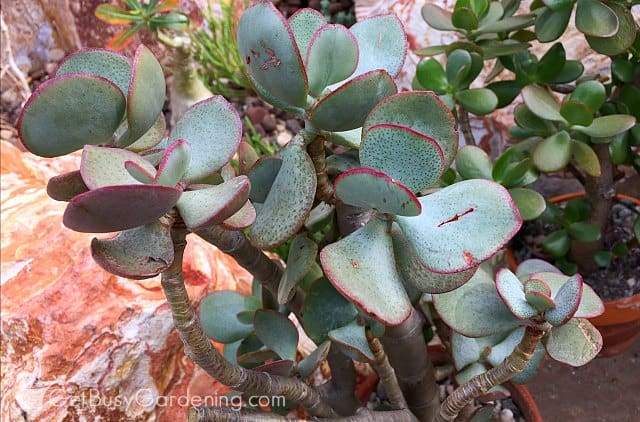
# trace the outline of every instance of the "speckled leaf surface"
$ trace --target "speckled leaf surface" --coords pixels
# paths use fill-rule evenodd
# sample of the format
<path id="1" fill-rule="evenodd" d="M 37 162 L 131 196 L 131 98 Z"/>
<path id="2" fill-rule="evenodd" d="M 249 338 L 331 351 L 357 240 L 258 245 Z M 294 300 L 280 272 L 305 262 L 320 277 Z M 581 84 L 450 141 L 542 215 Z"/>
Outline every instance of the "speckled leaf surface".
<path id="1" fill-rule="evenodd" d="M 438 181 L 445 169 L 445 161 L 444 154 L 439 144 L 432 138 L 414 131 L 406 127 L 387 124 L 380 124 L 369 129 L 363 137 L 359 157 L 362 165 L 382 171 L 392 178 L 402 183 L 413 192 L 418 192 L 426 188 L 434 186 Z"/>
<path id="2" fill-rule="evenodd" d="M 327 277 L 340 292 L 356 304 L 366 313 L 386 325 L 397 325 L 403 322 L 410 314 L 412 306 L 403 286 L 402 280 L 395 268 L 391 237 L 386 228 L 386 222 L 375 218 L 362 228 L 342 239 L 325 247 L 320 254 L 321 263 Z"/>
<path id="3" fill-rule="evenodd" d="M 451 334 L 451 347 L 454 364 L 457 370 L 460 370 L 472 363 L 477 362 L 481 356 L 481 350 L 476 340 L 472 338 L 466 337 L 457 332 L 453 331 Z"/>
<path id="4" fill-rule="evenodd" d="M 334 144 L 339 145 L 345 146 L 349 148 L 355 149 L 359 149 L 360 147 L 362 135 L 362 128 L 358 128 L 347 131 L 332 132 L 328 132 L 322 133 L 326 140 Z"/>
<path id="5" fill-rule="evenodd" d="M 408 43 L 404 28 L 398 17 L 393 14 L 384 14 L 364 19 L 351 26 L 350 30 L 357 40 L 360 51 L 358 65 L 353 76 L 361 75 L 372 70 L 379 69 L 385 70 L 393 77 L 397 76 L 404 62 L 408 47 Z"/>
<path id="6" fill-rule="evenodd" d="M 163 186 L 174 186 L 181 180 L 189 165 L 191 158 L 191 149 L 188 143 L 183 140 L 178 140 L 169 145 L 166 149 L 163 157 L 158 167 L 157 173 L 155 177 L 154 183 Z"/>
<path id="7" fill-rule="evenodd" d="M 285 304 L 288 300 L 291 293 L 296 286 L 311 269 L 316 259 L 318 251 L 318 245 L 307 236 L 304 232 L 295 237 L 289 248 L 289 253 L 287 259 L 287 265 L 279 284 L 278 293 L 278 303 Z"/>
<path id="8" fill-rule="evenodd" d="M 300 52 L 301 57 L 306 57 L 309 44 L 315 32 L 323 26 L 327 24 L 325 17 L 321 13 L 314 9 L 308 8 L 302 8 L 304 9 L 299 9 L 290 17 L 288 21 L 293 33 L 295 40 Z"/>
<path id="9" fill-rule="evenodd" d="M 303 327 L 310 338 L 317 344 L 319 344 L 327 340 L 328 333 L 332 330 L 343 326 L 354 320 L 358 314 L 356 307 L 337 291 L 328 280 L 324 278 L 320 278 L 312 283 L 309 288 L 305 297 L 302 313 L 303 317 Z"/>
<path id="10" fill-rule="evenodd" d="M 101 147 L 86 145 L 83 150 L 80 170 L 83 180 L 89 189 L 95 189 L 107 186 L 126 185 L 140 184 L 141 182 L 129 172 L 125 166 L 125 162 L 133 162 L 149 175 L 154 176 L 156 173 L 154 166 L 142 157 L 132 152 L 122 149 Z"/>
<path id="11" fill-rule="evenodd" d="M 600 315 L 604 312 L 604 305 L 602 301 L 595 292 L 588 284 L 583 282 L 582 287 L 582 294 L 578 308 L 572 318 L 591 318 Z M 558 272 L 536 272 L 531 275 L 530 278 L 539 279 L 544 281 L 548 284 L 552 291 L 552 298 L 555 298 L 561 288 L 570 277 Z"/>
<path id="12" fill-rule="evenodd" d="M 444 154 L 446 169 L 453 161 L 458 147 L 458 135 L 455 127 L 455 119 L 445 104 L 432 92 L 419 91 L 419 92 L 400 93 L 389 97 L 377 104 L 371 111 L 364 122 L 363 129 L 365 133 L 374 126 L 380 124 L 392 124 L 407 127 L 417 132 L 432 138 L 439 144 Z"/>
<path id="13" fill-rule="evenodd" d="M 494 367 L 502 363 L 506 357 L 510 355 L 522 339 L 525 329 L 522 327 L 514 330 L 503 340 L 499 343 L 491 347 L 491 352 L 487 355 L 486 360 Z M 538 343 L 531 358 L 527 363 L 522 371 L 509 381 L 519 383 L 526 383 L 535 375 L 539 366 L 543 360 L 545 355 L 545 350 L 541 343 Z"/>
<path id="14" fill-rule="evenodd" d="M 317 368 L 319 364 L 327 358 L 331 345 L 331 341 L 325 341 L 318 346 L 313 352 L 303 359 L 298 363 L 296 369 L 299 374 L 303 377 L 307 377 Z"/>
<path id="15" fill-rule="evenodd" d="M 500 297 L 514 315 L 521 319 L 528 319 L 536 316 L 539 312 L 538 310 L 527 302 L 525 296 L 524 287 L 520 280 L 510 271 L 505 268 L 501 268 L 496 275 L 496 288 Z"/>
<path id="16" fill-rule="evenodd" d="M 564 324 L 573 317 L 577 310 L 581 300 L 583 288 L 583 283 L 582 278 L 578 273 L 568 279 L 560 288 L 553 297 L 556 306 L 545 313 L 545 320 L 556 327 Z"/>
<path id="17" fill-rule="evenodd" d="M 327 86 L 343 80 L 350 76 L 355 70 L 358 63 L 358 45 L 355 38 L 348 29 L 341 25 L 325 25 L 314 34 L 310 42 L 305 60 L 310 94 L 318 97 Z"/>
<path id="18" fill-rule="evenodd" d="M 242 138 L 242 124 L 237 112 L 230 103 L 221 96 L 214 96 L 197 103 L 191 107 L 185 112 L 171 132 L 169 142 L 181 139 L 187 141 L 191 147 L 192 158 L 184 179 L 192 181 L 208 176 L 222 168 L 236 152 Z"/>
<path id="19" fill-rule="evenodd" d="M 524 221 L 532 220 L 540 216 L 546 208 L 546 202 L 543 196 L 532 189 L 526 188 L 510 188 L 509 192 L 513 200 L 520 212 L 521 216 Z"/>
<path id="20" fill-rule="evenodd" d="M 547 262 L 543 260 L 539 259 L 529 259 L 522 262 L 518 267 L 516 271 L 516 276 L 520 277 L 527 277 L 535 273 L 540 272 L 549 272 L 553 273 L 562 274 L 559 269 Z"/>
<path id="21" fill-rule="evenodd" d="M 365 335 L 365 327 L 356 321 L 354 321 L 349 324 L 333 330 L 329 332 L 328 336 L 332 341 L 356 354 L 361 359 L 372 361 L 374 357 L 373 353 L 370 348 Z"/>
<path id="22" fill-rule="evenodd" d="M 234 231 L 247 229 L 255 221 L 256 215 L 256 211 L 251 202 L 247 201 L 237 212 L 230 217 L 225 220 L 221 224 L 223 228 Z"/>
<path id="23" fill-rule="evenodd" d="M 200 304 L 199 317 L 206 335 L 210 338 L 216 341 L 227 344 L 236 342 L 248 336 L 253 330 L 253 325 L 241 323 L 236 316 L 240 312 L 245 310 L 244 301 L 245 297 L 234 291 L 217 291 L 204 298 Z"/>
<path id="24" fill-rule="evenodd" d="M 162 111 L 166 95 L 166 86 L 162 67 L 149 49 L 142 45 L 137 48 L 133 61 L 132 72 L 127 97 L 128 142 L 120 144 L 124 147 L 134 143 L 152 128 Z"/>
<path id="25" fill-rule="evenodd" d="M 454 330 L 467 337 L 483 337 L 498 333 L 509 331 L 519 326 L 520 322 L 509 310 L 500 298 L 496 290 L 495 284 L 491 276 L 485 269 L 481 268 L 475 274 L 466 284 L 448 293 L 433 295 L 433 302 L 438 313 L 445 323 Z"/>
<path id="26" fill-rule="evenodd" d="M 598 330 L 586 319 L 574 318 L 564 325 L 559 327 L 553 328 L 550 332 L 543 340 L 547 353 L 555 360 L 574 366 L 580 366 L 585 364 L 592 360 L 600 351 L 602 347 L 602 337 Z"/>
<path id="27" fill-rule="evenodd" d="M 158 145 L 163 139 L 166 129 L 166 121 L 163 113 L 161 113 L 152 127 L 136 141 L 126 147 L 129 150 L 135 152 L 140 152 L 148 150 Z"/>
<path id="28" fill-rule="evenodd" d="M 257 161 L 250 171 L 248 176 L 251 182 L 251 189 L 250 198 L 253 202 L 264 203 L 282 165 L 282 159 L 278 157 L 264 157 Z"/>
<path id="29" fill-rule="evenodd" d="M 148 171 L 143 167 L 137 163 L 130 160 L 124 161 L 124 166 L 130 176 L 131 176 L 139 182 L 143 184 L 153 184 L 155 178 L 152 173 Z"/>
<path id="30" fill-rule="evenodd" d="M 118 276 L 136 279 L 143 279 L 153 277 L 159 274 L 170 266 L 174 259 L 173 244 L 169 227 L 156 221 L 150 224 L 123 231 L 114 237 L 107 239 L 100 239 L 94 238 L 91 243 L 91 252 L 94 259 L 100 266 L 109 272 Z"/>
<path id="31" fill-rule="evenodd" d="M 294 38 L 294 34 L 289 24 L 271 2 L 265 1 L 260 1 L 246 10 L 238 23 L 237 38 L 239 52 L 245 63 L 245 67 L 254 84 L 260 86 L 261 90 L 266 92 L 280 101 L 298 107 L 306 106 L 308 89 L 307 78 L 300 53 Z"/>
<path id="32" fill-rule="evenodd" d="M 298 341 L 298 333 L 293 323 L 284 315 L 278 312 L 271 310 L 256 310 L 254 318 L 255 335 L 270 349 L 277 353 L 282 359 L 295 360 Z"/>
<path id="33" fill-rule="evenodd" d="M 470 145 L 466 145 L 460 149 L 456 157 L 456 169 L 463 179 L 483 179 L 492 180 L 492 172 L 493 164 L 489 156 L 485 151 L 478 147 Z"/>
<path id="34" fill-rule="evenodd" d="M 284 161 L 262 206 L 258 211 L 256 219 L 251 230 L 251 240 L 257 246 L 264 249 L 270 249 L 283 243 L 296 233 L 304 224 L 313 205 L 317 181 L 314 166 L 305 150 L 300 146 L 290 144 L 279 154 Z"/>
<path id="35" fill-rule="evenodd" d="M 397 215 L 416 216 L 420 214 L 421 207 L 415 195 L 402 184 L 393 180 L 384 173 L 365 167 L 359 167 L 343 173 L 335 180 L 335 187 L 336 197 L 346 204 L 376 210 L 377 212 Z"/>
<path id="36" fill-rule="evenodd" d="M 444 293 L 459 287 L 465 283 L 474 275 L 478 267 L 457 273 L 447 274 L 437 273 L 429 270 L 419 258 L 414 248 L 396 224 L 393 225 L 392 232 L 392 236 L 395 260 L 397 268 L 404 281 L 408 283 L 420 292 L 427 293 Z"/>
<path id="37" fill-rule="evenodd" d="M 316 128 L 329 131 L 347 131 L 361 127 L 370 110 L 381 100 L 395 93 L 397 89 L 395 84 L 389 74 L 382 70 L 374 70 L 352 79 L 316 102 L 309 112 L 309 118 Z"/>
<path id="38" fill-rule="evenodd" d="M 473 179 L 454 184 L 430 195 L 420 198 L 423 210 L 419 217 L 395 217 L 407 238 L 413 245 L 421 260 L 427 267 L 436 272 L 453 273 L 473 268 L 499 251 L 520 228 L 522 221 L 518 211 L 505 188 L 493 182 L 480 179 Z"/>
<path id="39" fill-rule="evenodd" d="M 239 176 L 223 183 L 209 188 L 189 191 L 184 192 L 177 203 L 177 207 L 187 227 L 192 230 L 195 230 L 218 224 L 229 218 L 241 209 L 248 199 L 250 187 L 249 180 L 246 176 Z"/>
<path id="40" fill-rule="evenodd" d="M 63 217 L 63 224 L 70 229 L 81 232 L 96 233 L 103 233 L 124 230 L 151 223 L 169 211 L 176 203 L 182 191 L 175 188 L 141 184 L 137 185 L 109 186 L 96 189 L 74 197 L 65 210 Z"/>
<path id="41" fill-rule="evenodd" d="M 87 192 L 89 189 L 84 182 L 79 170 L 78 171 L 74 171 L 55 176 L 49 179 L 46 190 L 49 197 L 55 200 L 68 202 L 74 197 L 80 194 Z"/>
<path id="42" fill-rule="evenodd" d="M 20 115 L 17 126 L 23 145 L 31 152 L 42 157 L 52 157 L 61 156 L 80 149 L 86 144 L 96 145 L 108 142 L 120 124 L 125 112 L 126 102 L 122 91 L 113 83 L 99 76 L 80 74 L 68 74 L 47 81 L 40 85 L 26 103 Z"/>
<path id="43" fill-rule="evenodd" d="M 95 74 L 111 81 L 126 95 L 128 92 L 132 69 L 130 61 L 124 56 L 109 50 L 103 49 L 95 49 L 87 48 L 68 55 L 61 61 L 55 75 L 57 77 L 67 74 L 74 73 L 82 73 Z"/>

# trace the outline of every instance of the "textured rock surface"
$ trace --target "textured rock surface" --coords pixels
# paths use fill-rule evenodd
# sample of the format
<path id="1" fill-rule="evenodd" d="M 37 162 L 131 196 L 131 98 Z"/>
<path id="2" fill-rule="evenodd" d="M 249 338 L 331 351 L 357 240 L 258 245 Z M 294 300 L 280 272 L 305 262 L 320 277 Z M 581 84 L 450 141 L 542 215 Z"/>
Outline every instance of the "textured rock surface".
<path id="1" fill-rule="evenodd" d="M 77 420 L 81 416 L 94 421 L 101 414 L 105 420 L 185 420 L 189 400 L 213 400 L 224 388 L 194 366 L 184 354 L 182 344 L 173 327 L 170 311 L 164 300 L 158 278 L 136 281 L 113 276 L 100 269 L 91 258 L 89 245 L 92 235 L 73 232 L 62 226 L 61 217 L 65 204 L 49 199 L 45 192 L 46 180 L 53 175 L 78 167 L 78 155 L 46 161 L 21 152 L 7 142 L 2 142 L 1 263 L 2 292 L 1 313 L 2 335 L 0 356 L 3 374 L 0 388 L 3 420 L 12 421 Z M 214 289 L 232 289 L 248 293 L 250 276 L 230 258 L 196 238 L 189 238 L 185 266 L 186 282 L 191 299 L 198 301 Z"/>

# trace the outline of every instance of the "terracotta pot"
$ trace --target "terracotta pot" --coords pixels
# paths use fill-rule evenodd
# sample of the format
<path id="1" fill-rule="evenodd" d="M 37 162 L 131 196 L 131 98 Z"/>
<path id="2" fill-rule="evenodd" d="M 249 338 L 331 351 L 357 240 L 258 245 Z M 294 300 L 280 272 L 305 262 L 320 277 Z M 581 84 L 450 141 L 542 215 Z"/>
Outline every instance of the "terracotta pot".
<path id="1" fill-rule="evenodd" d="M 605 309 L 603 314 L 590 320 L 598 329 L 602 335 L 603 339 L 603 347 L 599 355 L 601 357 L 607 357 L 619 354 L 628 349 L 640 335 L 640 293 L 629 297 L 614 300 L 604 301 Z M 585 192 L 574 192 L 549 198 L 549 202 L 556 203 L 560 203 L 584 196 Z M 513 271 L 517 267 L 517 263 L 511 250 L 507 250 L 505 256 L 508 265 Z M 640 199 L 617 193 L 616 198 L 620 200 L 628 200 L 640 206 Z"/>
<path id="2" fill-rule="evenodd" d="M 502 385 L 507 388 L 511 394 L 511 397 L 517 406 L 518 406 L 527 422 L 543 422 L 543 420 L 537 404 L 528 390 L 524 385 L 523 385 L 508 382 Z M 434 364 L 442 364 L 451 362 L 452 358 L 444 346 L 440 345 L 428 346 L 428 352 L 431 359 Z"/>

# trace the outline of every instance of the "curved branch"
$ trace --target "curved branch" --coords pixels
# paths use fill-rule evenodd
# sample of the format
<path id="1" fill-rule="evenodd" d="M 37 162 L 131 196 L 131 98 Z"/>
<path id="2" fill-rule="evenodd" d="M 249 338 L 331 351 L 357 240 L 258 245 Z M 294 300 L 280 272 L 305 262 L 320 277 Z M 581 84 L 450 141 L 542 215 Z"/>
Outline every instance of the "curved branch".
<path id="1" fill-rule="evenodd" d="M 231 408 L 207 406 L 198 406 L 190 408 L 189 417 L 189 422 L 216 422 L 237 421 L 241 422 L 268 421 L 299 421 L 300 419 L 293 419 L 278 415 L 244 408 L 238 410 Z M 323 419 L 329 422 L 414 422 L 415 418 L 408 410 L 382 411 L 374 411 L 364 408 L 360 408 L 356 414 L 350 417 L 338 418 L 331 418 Z"/>
<path id="2" fill-rule="evenodd" d="M 442 404 L 437 415 L 436 422 L 451 422 L 455 420 L 459 412 L 469 403 L 478 396 L 485 394 L 492 388 L 507 381 L 522 371 L 527 363 L 533 355 L 536 346 L 546 331 L 530 326 L 526 328 L 525 333 L 521 341 L 513 352 L 499 365 L 479 375 L 474 377 L 464 384 L 458 387 Z"/>
<path id="3" fill-rule="evenodd" d="M 466 144 L 475 146 L 476 142 L 473 134 L 469 118 L 469 114 L 460 104 L 457 109 L 458 121 L 460 130 L 463 134 Z"/>
<path id="4" fill-rule="evenodd" d="M 368 342 L 374 356 L 374 360 L 372 365 L 379 375 L 390 403 L 391 408 L 395 410 L 407 409 L 408 405 L 400 388 L 394 369 L 391 365 L 380 341 L 372 335 L 368 329 L 366 333 Z"/>
<path id="5" fill-rule="evenodd" d="M 336 200 L 333 184 L 329 179 L 326 166 L 326 159 L 324 143 L 324 138 L 317 134 L 314 139 L 308 144 L 307 151 L 313 163 L 315 169 L 317 180 L 316 198 L 328 204 L 334 204 Z"/>
<path id="6" fill-rule="evenodd" d="M 223 384 L 237 391 L 258 395 L 282 396 L 295 403 L 299 403 L 312 415 L 320 417 L 330 417 L 336 415 L 332 408 L 325 403 L 315 389 L 298 379 L 278 376 L 262 372 L 252 371 L 232 364 L 223 357 L 213 346 L 205 334 L 192 306 L 185 286 L 182 268 L 184 251 L 186 244 L 187 229 L 174 226 L 172 230 L 172 237 L 174 245 L 174 261 L 168 269 L 162 273 L 161 283 L 163 290 L 171 309 L 175 326 L 181 337 L 185 347 L 185 352 L 191 359 L 211 376 Z"/>

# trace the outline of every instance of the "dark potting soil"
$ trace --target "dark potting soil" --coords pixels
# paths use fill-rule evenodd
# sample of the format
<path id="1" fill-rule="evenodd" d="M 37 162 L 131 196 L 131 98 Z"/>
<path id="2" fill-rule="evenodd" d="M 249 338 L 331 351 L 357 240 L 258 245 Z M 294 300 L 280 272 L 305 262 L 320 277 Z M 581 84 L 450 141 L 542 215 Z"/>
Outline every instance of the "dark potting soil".
<path id="1" fill-rule="evenodd" d="M 640 207 L 629 201 L 620 201 L 613 204 L 609 217 L 609 224 L 603 235 L 605 248 L 609 250 L 617 241 L 626 241 L 629 248 L 628 253 L 620 257 L 614 257 L 609 266 L 586 274 L 582 274 L 584 279 L 598 294 L 602 299 L 609 300 L 623 298 L 640 293 L 640 244 L 634 239 L 633 228 L 634 221 L 640 213 Z M 541 243 L 548 234 L 561 228 L 559 226 L 545 223 L 539 220 L 524 223 L 523 228 L 511 243 L 517 263 L 532 258 L 538 258 L 553 262 L 553 258 L 545 252 Z"/>

